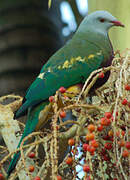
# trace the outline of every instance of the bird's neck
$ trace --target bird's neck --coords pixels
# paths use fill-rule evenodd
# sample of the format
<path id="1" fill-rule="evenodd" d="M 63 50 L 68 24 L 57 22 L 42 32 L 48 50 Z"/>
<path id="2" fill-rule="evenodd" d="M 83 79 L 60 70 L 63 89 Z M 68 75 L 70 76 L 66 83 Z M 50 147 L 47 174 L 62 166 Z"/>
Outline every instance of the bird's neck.
<path id="1" fill-rule="evenodd" d="M 110 56 L 113 56 L 113 50 L 112 45 L 109 38 L 108 33 L 106 32 L 97 31 L 95 28 L 93 31 L 89 30 L 85 32 L 83 31 L 81 32 L 80 30 L 78 33 L 78 30 L 76 36 L 81 36 L 83 39 L 83 36 L 85 41 L 86 39 L 86 43 L 88 42 L 92 43 L 98 47 L 100 49 L 101 49 L 105 57 L 105 59 L 109 59 Z"/>

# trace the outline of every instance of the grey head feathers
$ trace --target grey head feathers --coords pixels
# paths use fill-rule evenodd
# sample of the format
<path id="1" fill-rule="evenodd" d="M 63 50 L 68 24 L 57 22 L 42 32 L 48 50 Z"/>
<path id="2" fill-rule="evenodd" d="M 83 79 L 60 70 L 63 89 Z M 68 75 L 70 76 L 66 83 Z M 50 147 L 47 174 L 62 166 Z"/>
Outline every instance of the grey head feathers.
<path id="1" fill-rule="evenodd" d="M 98 11 L 94 12 L 85 17 L 81 24 L 80 25 L 77 31 L 78 32 L 83 32 L 92 31 L 90 32 L 95 31 L 101 33 L 105 33 L 105 35 L 108 31 L 110 27 L 114 26 L 115 25 L 111 22 L 113 21 L 117 21 L 117 19 L 108 12 L 106 11 Z"/>

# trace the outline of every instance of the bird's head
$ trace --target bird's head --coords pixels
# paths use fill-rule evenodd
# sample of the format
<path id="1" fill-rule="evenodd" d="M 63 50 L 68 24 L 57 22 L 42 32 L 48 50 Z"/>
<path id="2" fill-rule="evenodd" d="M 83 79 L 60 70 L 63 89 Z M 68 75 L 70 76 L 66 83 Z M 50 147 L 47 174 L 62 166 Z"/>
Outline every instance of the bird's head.
<path id="1" fill-rule="evenodd" d="M 98 32 L 102 31 L 103 32 L 107 32 L 109 29 L 110 28 L 113 26 L 119 26 L 124 27 L 124 25 L 108 12 L 106 11 L 96 11 L 90 14 L 91 15 L 86 16 L 81 24 L 81 29 L 82 29 L 86 30 L 85 29 L 88 31 L 90 30 L 91 31 L 93 30 Z M 80 27 L 79 28 L 80 30 Z"/>

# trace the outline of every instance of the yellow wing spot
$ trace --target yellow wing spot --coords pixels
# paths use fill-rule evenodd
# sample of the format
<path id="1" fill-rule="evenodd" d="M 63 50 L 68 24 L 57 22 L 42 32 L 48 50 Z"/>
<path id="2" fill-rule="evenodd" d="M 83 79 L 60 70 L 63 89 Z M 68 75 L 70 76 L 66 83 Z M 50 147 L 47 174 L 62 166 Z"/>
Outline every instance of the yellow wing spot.
<path id="1" fill-rule="evenodd" d="M 92 54 L 91 53 L 88 57 L 88 59 L 94 58 L 94 55 Z"/>
<path id="2" fill-rule="evenodd" d="M 78 61 L 82 62 L 85 62 L 85 56 L 84 58 L 82 58 Z"/>
<path id="3" fill-rule="evenodd" d="M 38 78 L 43 79 L 45 72 L 44 73 L 40 73 L 38 77 Z"/>
<path id="4" fill-rule="evenodd" d="M 58 69 L 61 69 L 61 66 L 59 64 Z"/>
<path id="5" fill-rule="evenodd" d="M 86 57 L 84 58 L 86 63 L 88 63 L 88 58 Z"/>
<path id="6" fill-rule="evenodd" d="M 79 55 L 77 58 L 76 56 L 76 60 L 79 61 L 82 59 Z"/>
<path id="7" fill-rule="evenodd" d="M 71 58 L 70 63 L 73 64 L 77 62 L 84 62 L 85 60 L 85 58 L 82 58 L 79 56 L 75 58 Z"/>
<path id="8" fill-rule="evenodd" d="M 71 58 L 70 61 L 71 65 L 72 64 L 75 62 L 75 58 Z"/>
<path id="9" fill-rule="evenodd" d="M 70 64 L 68 60 L 67 59 L 64 63 L 62 68 L 69 68 L 69 64 Z"/>
<path id="10" fill-rule="evenodd" d="M 101 55 L 102 54 L 101 50 L 100 52 L 97 52 L 97 55 Z"/>
<path id="11" fill-rule="evenodd" d="M 85 58 L 81 58 L 80 56 L 74 58 L 73 56 L 70 60 L 66 60 L 62 66 L 58 66 L 58 70 L 59 69 L 71 68 L 72 67 L 74 63 L 79 62 L 85 62 L 86 60 L 86 56 Z"/>

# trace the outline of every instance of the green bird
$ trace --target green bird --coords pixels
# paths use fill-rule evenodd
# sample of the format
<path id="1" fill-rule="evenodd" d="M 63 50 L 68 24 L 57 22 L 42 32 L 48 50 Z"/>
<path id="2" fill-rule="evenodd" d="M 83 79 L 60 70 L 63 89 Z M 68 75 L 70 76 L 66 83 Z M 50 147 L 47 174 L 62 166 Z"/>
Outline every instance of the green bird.
<path id="1" fill-rule="evenodd" d="M 25 137 L 35 130 L 35 129 L 38 124 L 38 117 L 41 110 L 44 109 L 49 102 L 48 99 L 50 96 L 54 95 L 56 91 L 62 86 L 67 88 L 78 83 L 84 83 L 89 76 L 91 72 L 98 69 L 102 67 L 106 67 L 111 65 L 114 54 L 113 55 L 113 50 L 108 34 L 108 30 L 113 26 L 120 26 L 124 27 L 124 25 L 120 22 L 107 11 L 97 11 L 92 13 L 84 18 L 76 32 L 73 36 L 71 40 L 65 44 L 62 48 L 55 53 L 42 68 L 39 75 L 29 88 L 23 101 L 22 105 L 15 115 L 15 118 L 18 118 L 28 112 L 27 122 L 25 127 L 24 132 L 18 145 L 19 148 L 24 137 Z M 21 153 L 16 153 L 13 158 L 9 166 L 7 174 L 9 176 L 12 171 L 15 167 L 18 159 Z M 105 75 L 105 77 L 101 80 L 97 80 L 94 86 L 95 88 L 99 87 L 105 83 L 109 77 L 110 73 L 109 70 Z"/>

